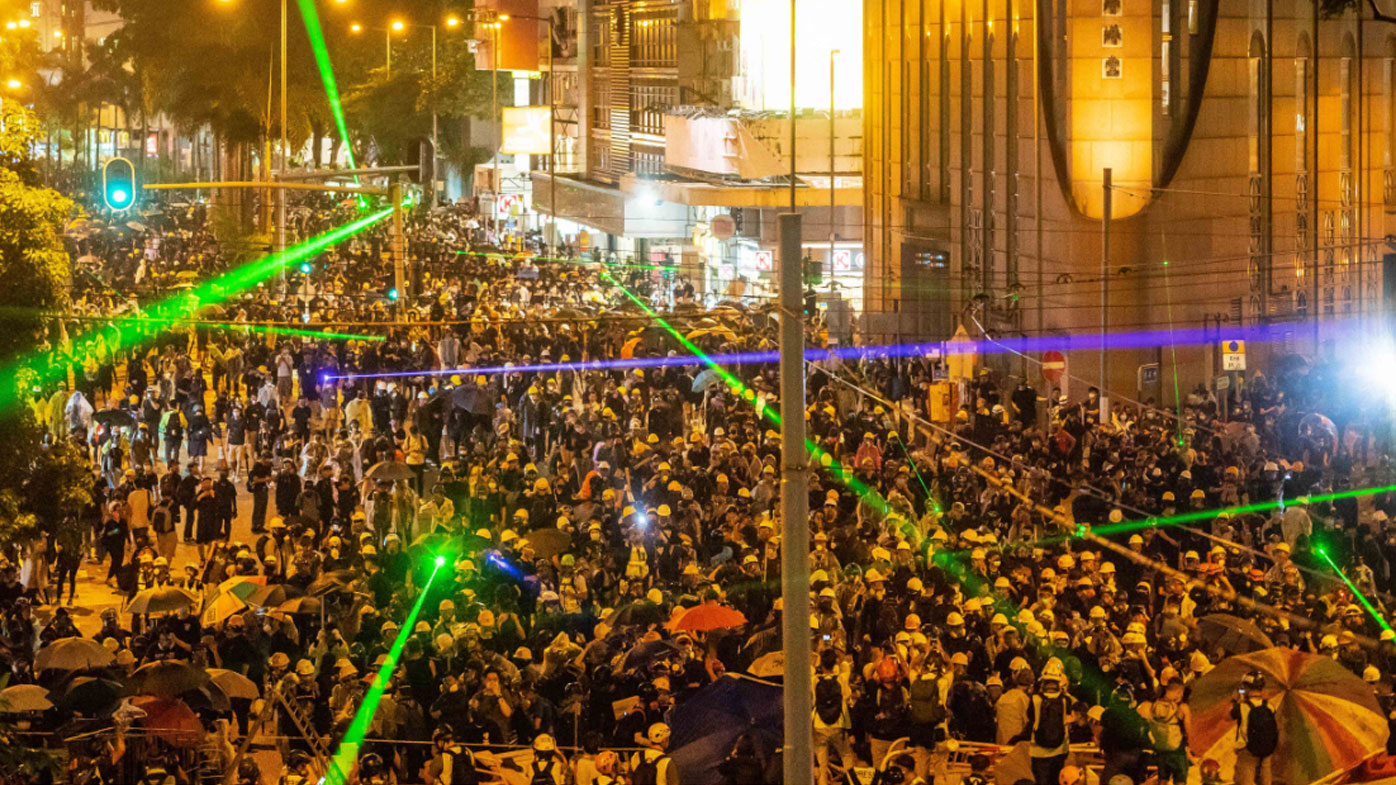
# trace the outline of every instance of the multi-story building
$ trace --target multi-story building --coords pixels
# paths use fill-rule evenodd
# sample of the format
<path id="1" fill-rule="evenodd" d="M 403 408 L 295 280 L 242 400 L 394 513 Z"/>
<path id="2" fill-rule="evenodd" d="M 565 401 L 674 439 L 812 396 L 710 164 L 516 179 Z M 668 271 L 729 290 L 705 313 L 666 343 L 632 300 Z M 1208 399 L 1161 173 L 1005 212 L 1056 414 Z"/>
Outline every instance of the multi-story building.
<path id="1" fill-rule="evenodd" d="M 790 25 L 786 0 L 750 0 L 738 6 L 725 0 L 541 0 L 538 10 L 520 13 L 554 19 L 553 89 L 532 98 L 538 103 L 553 99 L 560 150 L 557 183 L 552 182 L 541 159 L 532 163 L 530 207 L 546 217 L 556 211 L 562 236 L 577 247 L 675 264 L 710 295 L 764 296 L 773 284 L 777 214 L 791 208 Z M 806 257 L 820 264 L 842 298 L 856 300 L 862 289 L 861 38 L 846 33 L 859 28 L 861 0 L 801 3 L 797 41 L 794 206 L 803 214 Z M 835 28 L 827 20 L 840 13 L 848 24 Z M 518 0 L 497 0 L 502 11 Z"/>
<path id="2" fill-rule="evenodd" d="M 1068 366 L 1073 386 L 1101 378 L 1100 330 L 1246 328 L 1253 339 L 1250 355 L 1341 350 L 1350 328 L 1370 322 L 1382 306 L 1382 260 L 1396 225 L 1396 72 L 1396 25 L 1361 18 L 1368 9 L 1324 19 L 1310 0 L 1253 0 L 1224 6 L 1217 0 L 901 0 L 869 0 L 866 7 L 865 173 L 868 258 L 862 331 L 868 341 L 946 338 L 962 325 L 972 336 L 1072 335 Z M 1110 352 L 1109 385 L 1125 393 L 1157 393 L 1159 346 Z M 1221 367 L 1216 346 L 1176 346 L 1179 368 Z M 1031 361 L 999 356 L 1001 368 L 1021 372 Z"/>

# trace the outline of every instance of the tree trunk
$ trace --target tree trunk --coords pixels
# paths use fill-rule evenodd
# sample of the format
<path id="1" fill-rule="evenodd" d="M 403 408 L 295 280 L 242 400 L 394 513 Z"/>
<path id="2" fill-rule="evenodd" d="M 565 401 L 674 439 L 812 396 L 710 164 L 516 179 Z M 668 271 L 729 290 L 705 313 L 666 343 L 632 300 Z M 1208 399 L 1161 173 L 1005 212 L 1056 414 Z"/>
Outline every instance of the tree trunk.
<path id="1" fill-rule="evenodd" d="M 321 168 L 322 150 L 324 135 L 324 130 L 322 125 L 318 122 L 311 123 L 312 139 L 312 168 L 317 169 Z"/>
<path id="2" fill-rule="evenodd" d="M 329 159 L 329 163 L 333 164 L 337 162 L 343 140 L 336 134 L 331 137 L 333 142 L 330 150 Z"/>

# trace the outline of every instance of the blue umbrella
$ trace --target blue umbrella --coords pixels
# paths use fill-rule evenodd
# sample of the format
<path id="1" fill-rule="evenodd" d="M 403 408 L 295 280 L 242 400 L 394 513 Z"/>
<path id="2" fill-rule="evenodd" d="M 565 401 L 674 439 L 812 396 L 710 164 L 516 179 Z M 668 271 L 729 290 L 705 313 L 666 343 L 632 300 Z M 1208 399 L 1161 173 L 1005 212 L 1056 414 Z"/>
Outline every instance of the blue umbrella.
<path id="1" fill-rule="evenodd" d="M 692 392 L 702 392 L 708 387 L 718 383 L 722 380 L 719 375 L 714 369 L 709 368 L 702 371 L 695 377 L 692 386 Z"/>
<path id="2" fill-rule="evenodd" d="M 779 685 L 734 674 L 728 674 L 700 690 L 673 709 L 670 725 L 672 730 L 670 754 L 680 771 L 683 781 L 695 783 L 715 783 L 723 781 L 717 769 L 742 733 L 750 734 L 758 754 L 768 759 L 774 757 L 783 740 L 783 690 Z"/>

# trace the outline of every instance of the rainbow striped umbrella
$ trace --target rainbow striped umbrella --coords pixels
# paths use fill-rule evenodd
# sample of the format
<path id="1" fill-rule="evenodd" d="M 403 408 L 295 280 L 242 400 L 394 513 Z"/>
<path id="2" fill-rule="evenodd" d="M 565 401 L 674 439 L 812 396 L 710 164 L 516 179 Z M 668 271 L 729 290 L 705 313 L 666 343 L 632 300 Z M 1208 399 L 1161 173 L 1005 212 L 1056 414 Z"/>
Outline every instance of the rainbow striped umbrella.
<path id="1" fill-rule="evenodd" d="M 1259 670 L 1266 678 L 1265 698 L 1275 713 L 1279 731 L 1279 746 L 1271 761 L 1276 782 L 1308 783 L 1352 766 L 1386 746 L 1388 724 L 1369 685 L 1331 658 L 1287 648 L 1271 648 L 1227 658 L 1193 684 L 1189 705 L 1193 713 L 1192 750 L 1221 764 L 1223 773 L 1230 771 L 1235 763 L 1236 721 L 1231 718 L 1231 707 L 1244 674 Z"/>

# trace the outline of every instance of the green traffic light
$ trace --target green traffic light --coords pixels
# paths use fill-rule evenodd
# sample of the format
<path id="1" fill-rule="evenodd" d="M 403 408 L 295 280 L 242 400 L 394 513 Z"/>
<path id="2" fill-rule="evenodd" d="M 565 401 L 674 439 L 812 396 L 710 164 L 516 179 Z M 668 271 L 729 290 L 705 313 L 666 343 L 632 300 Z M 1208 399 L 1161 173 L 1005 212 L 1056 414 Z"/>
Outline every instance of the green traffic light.
<path id="1" fill-rule="evenodd" d="M 134 167 L 128 160 L 116 156 L 105 163 L 102 172 L 104 201 L 110 210 L 124 210 L 130 208 L 135 200 L 136 183 Z"/>

